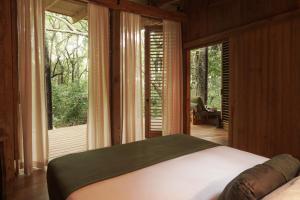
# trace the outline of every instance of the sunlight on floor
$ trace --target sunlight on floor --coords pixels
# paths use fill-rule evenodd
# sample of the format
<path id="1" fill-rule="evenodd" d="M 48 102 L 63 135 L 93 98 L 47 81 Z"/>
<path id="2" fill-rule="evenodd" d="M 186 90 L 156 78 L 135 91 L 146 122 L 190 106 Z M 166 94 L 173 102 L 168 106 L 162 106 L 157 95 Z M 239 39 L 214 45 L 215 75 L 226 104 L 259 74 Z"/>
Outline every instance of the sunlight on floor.
<path id="1" fill-rule="evenodd" d="M 214 127 L 216 126 L 204 125 L 192 125 L 191 123 L 191 135 L 202 139 L 214 142 L 220 144 L 224 145 L 228 145 L 228 133 L 226 130 L 219 128 Z"/>

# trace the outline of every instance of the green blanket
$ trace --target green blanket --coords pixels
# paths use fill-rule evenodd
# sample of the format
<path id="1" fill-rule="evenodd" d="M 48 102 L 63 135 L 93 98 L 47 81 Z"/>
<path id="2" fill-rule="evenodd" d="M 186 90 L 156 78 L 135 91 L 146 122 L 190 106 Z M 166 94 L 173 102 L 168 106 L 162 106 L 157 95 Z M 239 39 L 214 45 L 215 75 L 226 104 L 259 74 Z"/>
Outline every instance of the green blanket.
<path id="1" fill-rule="evenodd" d="M 73 192 L 87 185 L 118 176 L 140 169 L 168 160 L 181 156 L 199 151 L 217 146 L 217 144 L 186 135 L 181 134 L 179 135 L 165 136 L 127 144 L 123 145 L 118 145 L 108 148 L 99 149 L 76 154 L 72 154 L 59 158 L 55 159 L 48 164 L 47 179 L 49 196 L 51 200 L 64 200 Z"/>

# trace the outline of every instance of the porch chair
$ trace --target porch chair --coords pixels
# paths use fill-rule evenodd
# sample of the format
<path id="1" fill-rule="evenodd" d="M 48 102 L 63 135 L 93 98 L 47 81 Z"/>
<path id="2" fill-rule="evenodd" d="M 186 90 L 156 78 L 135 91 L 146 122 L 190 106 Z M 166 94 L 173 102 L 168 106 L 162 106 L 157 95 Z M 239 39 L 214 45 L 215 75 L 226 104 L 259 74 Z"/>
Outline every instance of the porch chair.
<path id="1" fill-rule="evenodd" d="M 206 108 L 201 97 L 197 97 L 191 100 L 191 107 L 193 115 L 192 117 L 194 126 L 195 125 L 199 125 L 203 124 L 214 125 L 219 128 L 223 127 L 222 126 L 221 112 L 219 111 L 212 111 Z"/>

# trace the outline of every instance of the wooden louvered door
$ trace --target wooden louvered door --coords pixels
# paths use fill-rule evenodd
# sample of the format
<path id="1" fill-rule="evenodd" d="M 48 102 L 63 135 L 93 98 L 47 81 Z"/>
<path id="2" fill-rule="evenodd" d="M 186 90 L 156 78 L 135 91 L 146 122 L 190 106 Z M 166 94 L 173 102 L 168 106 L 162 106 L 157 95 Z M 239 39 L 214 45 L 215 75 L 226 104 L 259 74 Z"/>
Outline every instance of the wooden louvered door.
<path id="1" fill-rule="evenodd" d="M 163 31 L 162 26 L 152 26 L 145 28 L 145 130 L 146 138 L 156 137 L 162 135 L 162 117 L 163 109 L 162 105 L 163 101 L 162 97 L 163 97 L 162 91 L 163 87 Z"/>
<path id="2" fill-rule="evenodd" d="M 229 83 L 230 79 L 229 60 L 229 42 L 227 41 L 225 42 L 223 42 L 222 47 L 222 116 L 223 126 L 225 130 L 228 130 L 230 116 L 229 111 Z"/>

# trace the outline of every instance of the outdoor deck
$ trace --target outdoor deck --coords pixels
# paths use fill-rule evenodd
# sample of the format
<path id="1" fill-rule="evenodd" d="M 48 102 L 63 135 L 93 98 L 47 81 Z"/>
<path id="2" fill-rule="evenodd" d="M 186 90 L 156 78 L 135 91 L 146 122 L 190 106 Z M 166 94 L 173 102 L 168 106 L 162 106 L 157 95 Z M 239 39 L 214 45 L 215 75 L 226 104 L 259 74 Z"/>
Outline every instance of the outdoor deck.
<path id="1" fill-rule="evenodd" d="M 65 155 L 72 153 L 81 152 L 87 150 L 87 125 L 81 125 L 77 126 L 69 127 L 55 129 L 49 131 L 49 160 Z M 228 145 L 228 132 L 223 129 L 218 129 L 213 126 L 203 125 L 199 126 L 195 125 L 191 125 L 191 135 L 197 137 L 214 142 L 224 145 Z"/>
<path id="2" fill-rule="evenodd" d="M 214 127 L 216 126 L 204 125 L 195 125 L 191 124 L 191 135 L 199 138 L 217 143 L 223 145 L 228 145 L 228 132 L 223 129 L 219 128 Z"/>
<path id="3" fill-rule="evenodd" d="M 85 125 L 80 125 L 78 126 L 74 126 L 70 127 L 60 128 L 52 130 L 49 130 L 49 160 L 68 154 L 73 153 L 84 151 L 87 149 L 87 126 Z"/>

